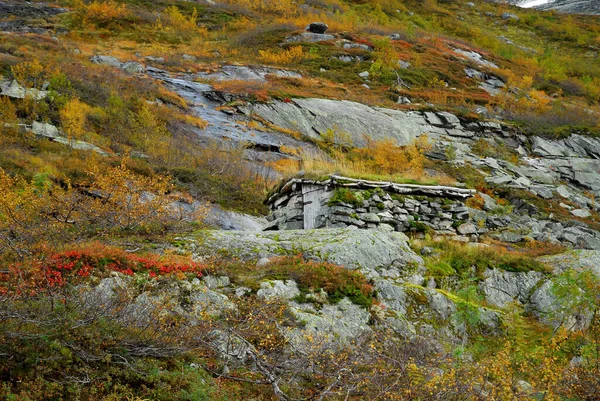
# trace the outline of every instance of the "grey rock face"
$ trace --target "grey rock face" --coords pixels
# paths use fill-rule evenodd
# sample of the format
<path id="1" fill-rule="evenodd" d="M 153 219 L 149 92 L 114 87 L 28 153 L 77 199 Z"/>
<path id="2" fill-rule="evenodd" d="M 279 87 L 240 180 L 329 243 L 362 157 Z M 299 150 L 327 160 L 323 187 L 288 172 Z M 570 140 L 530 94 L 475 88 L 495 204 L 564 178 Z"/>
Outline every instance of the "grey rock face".
<path id="1" fill-rule="evenodd" d="M 272 232 L 255 233 L 228 231 L 206 231 L 200 234 L 199 240 L 195 244 L 193 238 L 188 238 L 188 243 L 193 252 L 197 255 L 203 255 L 217 252 L 225 252 L 235 256 L 250 259 L 258 257 L 267 257 L 291 254 L 300 254 L 309 259 L 322 260 L 343 266 L 349 269 L 361 269 L 369 271 L 382 267 L 394 265 L 402 267 L 411 264 L 422 265 L 422 260 L 408 245 L 406 236 L 401 233 L 375 230 L 325 229 L 315 230 L 296 230 Z"/>
<path id="2" fill-rule="evenodd" d="M 105 65 L 117 68 L 121 68 L 122 64 L 119 60 L 112 56 L 102 55 L 95 55 L 90 58 L 90 62 L 97 64 Z"/>
<path id="3" fill-rule="evenodd" d="M 121 69 L 126 72 L 130 74 L 142 74 L 146 71 L 145 70 L 144 66 L 140 63 L 132 61 L 129 61 L 122 64 Z"/>
<path id="4" fill-rule="evenodd" d="M 535 286 L 543 277 L 542 273 L 537 272 L 517 273 L 503 271 L 494 269 L 496 270 L 489 270 L 485 273 L 486 279 L 479 285 L 484 293 L 487 301 L 491 304 L 501 308 L 506 307 L 510 302 L 518 301 L 524 304 L 528 302 L 531 295 L 532 290 Z"/>
<path id="5" fill-rule="evenodd" d="M 31 130 L 36 136 L 49 139 L 49 140 L 63 144 L 77 150 L 92 151 L 102 156 L 109 156 L 109 153 L 95 145 L 83 141 L 75 140 L 71 140 L 62 136 L 58 128 L 51 124 L 45 123 L 33 122 Z"/>
<path id="6" fill-rule="evenodd" d="M 388 280 L 377 280 L 375 283 L 375 287 L 377 291 L 379 300 L 390 309 L 402 315 L 407 313 L 408 302 L 407 298 L 408 296 L 404 287 L 393 283 Z"/>
<path id="7" fill-rule="evenodd" d="M 480 65 L 492 68 L 500 68 L 495 64 L 487 60 L 479 53 L 472 51 L 460 49 L 453 49 L 454 52 Z"/>
<path id="8" fill-rule="evenodd" d="M 466 223 L 461 225 L 456 230 L 462 235 L 466 235 L 477 234 L 477 228 L 474 224 L 470 223 Z"/>
<path id="9" fill-rule="evenodd" d="M 15 79 L 11 81 L 0 81 L 0 94 L 12 98 L 19 99 L 23 99 L 27 96 L 33 97 L 34 99 L 39 100 L 44 99 L 49 93 L 45 90 L 40 90 L 33 88 L 26 88 L 19 84 Z"/>
<path id="10" fill-rule="evenodd" d="M 225 210 L 221 206 L 212 203 L 206 217 L 203 221 L 205 223 L 223 230 L 231 230 L 254 231 L 256 232 L 261 231 L 267 222 L 264 218 L 249 215 L 242 213 Z"/>
<path id="11" fill-rule="evenodd" d="M 330 41 L 336 38 L 332 35 L 328 34 L 324 34 L 305 32 L 304 33 L 290 37 L 285 40 L 286 43 L 300 43 L 304 42 L 309 43 L 313 43 L 325 41 Z"/>
<path id="12" fill-rule="evenodd" d="M 506 12 L 501 15 L 502 19 L 507 20 L 519 20 L 519 17 L 512 13 Z"/>
<path id="13" fill-rule="evenodd" d="M 254 113 L 277 126 L 296 131 L 301 133 L 308 138 L 321 141 L 329 129 L 339 133 L 344 132 L 343 136 L 336 135 L 336 142 L 350 141 L 354 146 L 366 146 L 365 135 L 377 140 L 391 137 L 397 141 L 399 145 L 407 145 L 414 139 L 426 133 L 431 139 L 443 136 L 473 137 L 473 133 L 463 128 L 457 117 L 449 113 L 427 113 L 428 117 L 418 112 L 409 112 L 397 110 L 372 107 L 351 101 L 340 101 L 315 98 L 311 99 L 294 99 L 290 102 L 274 102 L 266 104 L 255 104 L 241 110 L 248 115 Z"/>
<path id="14" fill-rule="evenodd" d="M 539 287 L 532 295 L 527 309 L 531 311 L 545 323 L 555 327 L 563 326 L 569 330 L 581 330 L 588 326 L 591 319 L 592 311 L 580 309 L 575 310 L 568 307 L 569 303 L 577 301 L 578 296 L 575 295 L 569 300 L 560 301 L 555 294 L 553 281 L 549 280 Z"/>
<path id="15" fill-rule="evenodd" d="M 226 287 L 230 285 L 230 281 L 229 277 L 225 276 L 220 276 L 206 275 L 203 280 L 206 286 L 210 289 L 217 289 Z"/>
<path id="16" fill-rule="evenodd" d="M 546 10 L 553 9 L 559 12 L 567 13 L 588 14 L 593 14 L 597 15 L 600 14 L 600 4 L 595 0 L 555 0 L 535 7 L 537 8 Z"/>
<path id="17" fill-rule="evenodd" d="M 49 139 L 53 139 L 61 137 L 60 132 L 57 127 L 51 124 L 47 123 L 42 123 L 35 121 L 32 124 L 31 132 L 37 136 L 44 137 Z"/>
<path id="18" fill-rule="evenodd" d="M 148 66 L 147 71 L 150 76 L 165 82 L 167 86 L 192 104 L 192 113 L 208 122 L 208 126 L 204 128 L 190 127 L 191 131 L 199 137 L 199 141 L 207 146 L 217 144 L 226 150 L 230 147 L 243 146 L 246 150 L 243 155 L 250 167 L 256 166 L 257 172 L 262 175 L 267 175 L 273 178 L 277 177 L 277 173 L 260 163 L 288 159 L 298 160 L 297 156 L 285 154 L 279 151 L 282 146 L 302 150 L 305 154 L 316 155 L 321 152 L 315 146 L 283 134 L 268 130 L 250 129 L 239 121 L 245 118 L 239 115 L 233 116 L 216 109 L 225 101 L 218 96 L 210 85 L 202 84 L 185 79 L 174 78 L 164 71 Z M 225 66 L 217 72 L 203 75 L 204 78 L 217 80 L 234 79 L 240 71 L 246 71 L 249 75 L 244 72 L 239 73 L 248 79 L 262 80 L 271 73 L 288 74 L 285 70 L 270 69 L 266 68 L 242 70 Z"/>
<path id="19" fill-rule="evenodd" d="M 584 218 L 590 217 L 591 215 L 590 211 L 586 209 L 575 209 L 571 211 L 571 215 L 572 214 L 577 217 Z"/>
<path id="20" fill-rule="evenodd" d="M 266 281 L 261 283 L 260 288 L 257 292 L 257 296 L 267 299 L 279 298 L 282 299 L 291 299 L 301 294 L 296 283 L 292 280 L 288 280 L 284 281 L 280 280 L 275 280 L 273 281 Z"/>
<path id="21" fill-rule="evenodd" d="M 205 287 L 199 286 L 193 290 L 188 299 L 190 303 L 192 312 L 195 316 L 200 317 L 206 314 L 213 316 L 219 316 L 224 310 L 235 308 L 234 304 L 230 301 L 226 295 L 211 289 L 207 286 Z"/>
<path id="22" fill-rule="evenodd" d="M 362 334 L 371 330 L 368 325 L 370 315 L 368 311 L 351 303 L 346 297 L 336 304 L 332 305 L 323 305 L 322 309 L 318 311 L 310 304 L 301 304 L 291 303 L 291 311 L 295 318 L 304 326 L 300 329 L 291 329 L 285 333 L 286 337 L 298 348 L 302 349 L 306 348 L 314 350 L 314 344 L 323 343 L 328 346 L 347 342 L 358 337 Z"/>
<path id="23" fill-rule="evenodd" d="M 590 270 L 600 277 L 600 251 L 596 250 L 577 250 L 564 254 L 543 257 L 539 259 L 553 268 L 555 274 L 559 274 L 569 269 L 574 269 L 579 271 Z"/>
<path id="24" fill-rule="evenodd" d="M 215 72 L 206 73 L 202 72 L 195 75 L 198 78 L 219 81 L 237 80 L 266 82 L 266 77 L 269 75 L 288 78 L 302 78 L 302 75 L 296 72 L 292 71 L 266 67 L 234 66 L 236 65 L 225 65 Z"/>

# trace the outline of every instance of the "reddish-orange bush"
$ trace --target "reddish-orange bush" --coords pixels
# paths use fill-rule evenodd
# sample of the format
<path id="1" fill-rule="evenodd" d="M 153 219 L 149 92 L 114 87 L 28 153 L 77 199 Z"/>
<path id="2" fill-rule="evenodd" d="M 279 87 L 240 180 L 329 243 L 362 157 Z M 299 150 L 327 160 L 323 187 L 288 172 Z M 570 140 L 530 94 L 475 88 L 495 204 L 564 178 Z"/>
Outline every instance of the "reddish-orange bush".
<path id="1" fill-rule="evenodd" d="M 191 274 L 198 277 L 202 277 L 202 272 L 206 269 L 204 265 L 185 257 L 171 255 L 167 256 L 161 256 L 156 254 L 138 255 L 127 252 L 119 248 L 106 246 L 98 243 L 94 243 L 83 247 L 53 254 L 43 259 L 14 264 L 10 266 L 6 272 L 0 275 L 0 294 L 9 292 L 22 293 L 35 293 L 44 289 L 60 287 L 70 283 L 75 283 L 82 278 L 93 276 L 102 277 L 111 272 L 117 272 L 128 275 L 133 275 L 137 273 L 146 273 L 151 278 L 173 274 Z"/>

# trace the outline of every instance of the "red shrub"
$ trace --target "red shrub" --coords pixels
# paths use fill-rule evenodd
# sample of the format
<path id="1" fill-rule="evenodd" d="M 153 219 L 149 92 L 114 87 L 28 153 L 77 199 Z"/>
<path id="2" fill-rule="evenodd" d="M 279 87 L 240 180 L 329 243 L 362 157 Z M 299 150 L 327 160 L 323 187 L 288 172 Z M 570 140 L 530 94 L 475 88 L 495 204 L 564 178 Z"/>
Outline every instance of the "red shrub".
<path id="1" fill-rule="evenodd" d="M 0 294 L 12 291 L 16 293 L 35 293 L 42 289 L 60 287 L 68 283 L 72 283 L 92 275 L 101 277 L 111 272 L 117 272 L 128 275 L 132 275 L 136 273 L 146 273 L 152 278 L 165 275 L 176 274 L 192 274 L 200 278 L 206 266 L 193 261 L 189 258 L 177 256 L 163 256 L 152 254 L 142 256 L 130 253 L 115 247 L 110 247 L 95 243 L 73 250 L 53 254 L 46 258 L 27 263 L 12 264 L 8 269 L 8 273 L 0 275 Z"/>

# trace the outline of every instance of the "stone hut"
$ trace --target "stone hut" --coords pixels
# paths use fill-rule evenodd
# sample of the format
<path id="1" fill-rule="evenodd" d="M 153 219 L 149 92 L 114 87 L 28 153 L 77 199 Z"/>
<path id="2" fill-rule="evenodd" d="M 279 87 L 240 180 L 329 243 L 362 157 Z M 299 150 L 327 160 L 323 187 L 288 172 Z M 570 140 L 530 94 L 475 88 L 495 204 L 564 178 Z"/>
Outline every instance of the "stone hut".
<path id="1" fill-rule="evenodd" d="M 301 178 L 293 178 L 281 184 L 266 201 L 272 212 L 268 218 L 269 222 L 263 230 L 280 230 L 352 227 L 360 229 L 368 229 L 381 228 L 398 231 L 421 231 L 434 230 L 440 234 L 456 235 L 458 233 L 465 235 L 476 234 L 476 227 L 469 223 L 469 213 L 464 201 L 476 194 L 475 190 L 455 187 L 403 184 L 355 179 L 333 175 L 323 180 L 313 180 Z"/>

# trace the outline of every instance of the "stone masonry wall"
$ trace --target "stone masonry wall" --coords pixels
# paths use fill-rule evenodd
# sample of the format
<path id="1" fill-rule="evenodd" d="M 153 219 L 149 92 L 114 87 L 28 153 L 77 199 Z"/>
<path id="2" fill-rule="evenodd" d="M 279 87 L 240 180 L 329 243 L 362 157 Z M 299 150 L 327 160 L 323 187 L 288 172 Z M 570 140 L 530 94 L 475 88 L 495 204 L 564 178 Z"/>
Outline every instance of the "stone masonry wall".
<path id="1" fill-rule="evenodd" d="M 320 199 L 320 209 L 315 228 L 332 228 L 355 227 L 361 229 L 385 228 L 396 231 L 426 231 L 433 228 L 438 234 L 473 236 L 477 236 L 477 228 L 470 221 L 469 211 L 462 200 L 428 196 L 400 195 L 387 193 L 381 189 L 365 190 L 354 190 L 342 188 L 325 191 Z M 301 191 L 297 190 L 291 193 L 276 204 L 272 205 L 273 213 L 268 217 L 269 223 L 264 230 L 287 230 L 304 228 L 303 197 Z"/>

